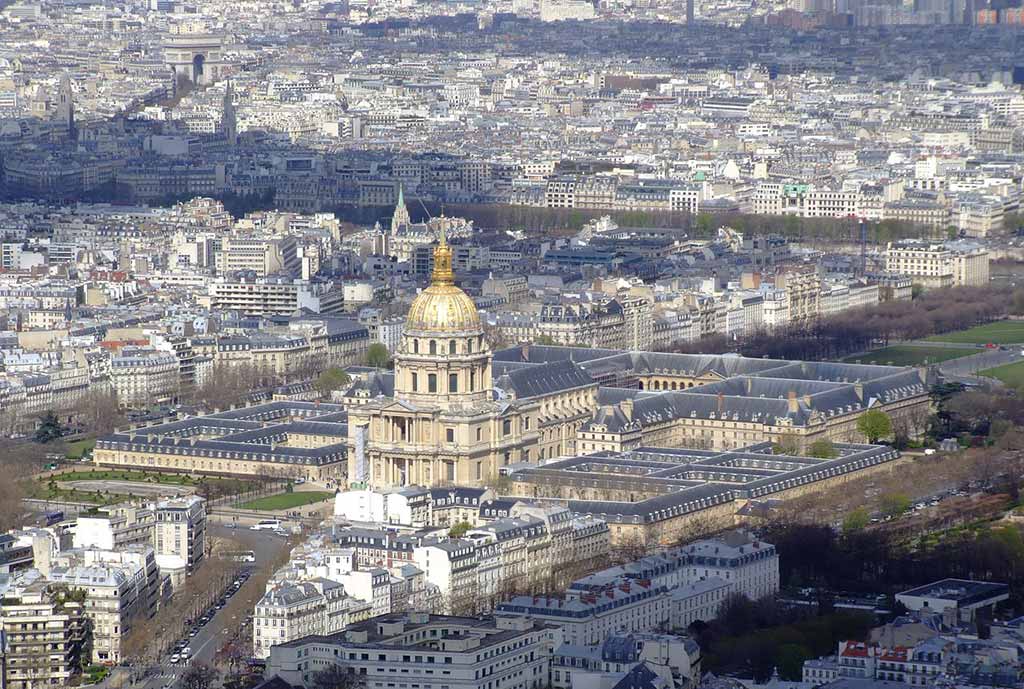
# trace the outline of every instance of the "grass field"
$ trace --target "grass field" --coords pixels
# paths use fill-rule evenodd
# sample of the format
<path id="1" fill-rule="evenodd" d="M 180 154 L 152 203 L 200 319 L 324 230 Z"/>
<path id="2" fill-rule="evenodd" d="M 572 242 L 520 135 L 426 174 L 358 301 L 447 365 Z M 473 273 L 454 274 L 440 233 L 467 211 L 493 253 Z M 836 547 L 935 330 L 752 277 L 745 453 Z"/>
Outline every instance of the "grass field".
<path id="1" fill-rule="evenodd" d="M 328 491 L 304 491 L 300 492 L 284 493 L 254 500 L 240 505 L 240 509 L 245 509 L 261 511 L 273 511 L 290 509 L 325 500 L 332 497 L 335 493 Z"/>
<path id="2" fill-rule="evenodd" d="M 96 443 L 96 439 L 90 439 L 71 442 L 66 444 L 66 457 L 73 459 L 80 459 L 83 455 L 85 453 L 92 450 Z"/>
<path id="3" fill-rule="evenodd" d="M 844 360 L 849 363 L 855 363 L 906 366 L 921 365 L 925 363 L 932 364 L 978 353 L 978 349 L 969 349 L 897 345 L 850 357 Z"/>
<path id="4" fill-rule="evenodd" d="M 995 378 L 1001 381 L 1008 386 L 1014 388 L 1018 388 L 1024 385 L 1024 361 L 1013 363 L 980 371 L 979 375 Z"/>
<path id="5" fill-rule="evenodd" d="M 179 485 L 195 485 L 198 481 L 186 475 L 155 473 L 150 474 L 145 472 L 125 470 L 81 470 L 61 474 L 58 478 L 62 481 L 97 480 L 113 480 L 143 482 Z"/>
<path id="6" fill-rule="evenodd" d="M 990 343 L 999 344 L 1024 343 L 1024 321 L 999 321 L 978 326 L 965 330 L 942 334 L 929 337 L 928 341 L 982 344 Z"/>

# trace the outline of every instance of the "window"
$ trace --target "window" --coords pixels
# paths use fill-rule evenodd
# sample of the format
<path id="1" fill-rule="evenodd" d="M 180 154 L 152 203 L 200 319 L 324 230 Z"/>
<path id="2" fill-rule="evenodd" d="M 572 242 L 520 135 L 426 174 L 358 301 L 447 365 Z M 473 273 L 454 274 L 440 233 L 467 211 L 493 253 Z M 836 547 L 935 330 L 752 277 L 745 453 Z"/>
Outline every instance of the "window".
<path id="1" fill-rule="evenodd" d="M 455 439 L 455 430 L 452 428 L 446 428 L 446 439 L 448 443 L 453 443 Z"/>
<path id="2" fill-rule="evenodd" d="M 476 430 L 476 439 L 478 442 L 482 440 L 482 429 L 483 428 L 479 427 Z"/>
<path id="3" fill-rule="evenodd" d="M 470 391 L 475 391 L 475 371 L 471 369 L 470 374 L 470 383 L 469 387 Z"/>
<path id="4" fill-rule="evenodd" d="M 428 391 L 432 393 L 437 393 L 437 375 L 431 372 L 428 376 Z"/>
<path id="5" fill-rule="evenodd" d="M 454 339 L 449 341 L 449 354 L 456 354 L 456 342 Z"/>
<path id="6" fill-rule="evenodd" d="M 453 373 L 449 374 L 448 381 L 448 387 L 449 393 L 458 393 L 458 375 Z"/>
<path id="7" fill-rule="evenodd" d="M 411 387 L 414 392 L 418 391 L 418 375 L 414 371 L 411 375 Z"/>
<path id="8" fill-rule="evenodd" d="M 413 353 L 418 355 L 419 351 L 419 343 L 418 339 L 414 339 L 413 342 Z"/>
<path id="9" fill-rule="evenodd" d="M 429 340 L 429 354 L 433 355 L 437 355 L 437 344 L 435 340 Z"/>
<path id="10" fill-rule="evenodd" d="M 507 419 L 503 421 L 502 430 L 504 436 L 511 434 L 511 420 Z"/>

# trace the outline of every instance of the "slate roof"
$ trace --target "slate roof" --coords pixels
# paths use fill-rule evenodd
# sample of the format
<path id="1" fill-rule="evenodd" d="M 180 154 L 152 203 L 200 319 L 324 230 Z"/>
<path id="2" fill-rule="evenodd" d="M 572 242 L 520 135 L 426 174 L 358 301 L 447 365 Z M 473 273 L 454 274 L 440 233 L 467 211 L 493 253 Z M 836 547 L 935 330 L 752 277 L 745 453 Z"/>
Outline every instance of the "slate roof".
<path id="1" fill-rule="evenodd" d="M 563 360 L 542 365 L 513 370 L 507 373 L 495 382 L 495 386 L 513 393 L 519 399 L 551 394 L 559 391 L 594 385 L 593 379 L 575 362 L 568 360 Z"/>

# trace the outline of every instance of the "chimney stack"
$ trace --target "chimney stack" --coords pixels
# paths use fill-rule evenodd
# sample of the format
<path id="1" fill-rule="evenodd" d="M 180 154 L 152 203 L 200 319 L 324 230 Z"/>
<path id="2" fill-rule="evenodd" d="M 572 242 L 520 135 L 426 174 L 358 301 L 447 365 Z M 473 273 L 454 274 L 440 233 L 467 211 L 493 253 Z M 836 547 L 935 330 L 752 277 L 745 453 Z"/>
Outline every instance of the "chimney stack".
<path id="1" fill-rule="evenodd" d="M 795 413 L 799 411 L 799 403 L 796 392 L 797 391 L 791 390 L 788 393 L 788 411 L 791 413 Z"/>
<path id="2" fill-rule="evenodd" d="M 719 417 L 723 413 L 724 407 L 724 401 L 725 397 L 723 392 L 719 392 L 717 396 L 717 410 Z"/>
<path id="3" fill-rule="evenodd" d="M 627 419 L 631 420 L 633 419 L 634 401 L 632 398 L 628 398 L 621 401 L 619 406 L 623 413 Z"/>

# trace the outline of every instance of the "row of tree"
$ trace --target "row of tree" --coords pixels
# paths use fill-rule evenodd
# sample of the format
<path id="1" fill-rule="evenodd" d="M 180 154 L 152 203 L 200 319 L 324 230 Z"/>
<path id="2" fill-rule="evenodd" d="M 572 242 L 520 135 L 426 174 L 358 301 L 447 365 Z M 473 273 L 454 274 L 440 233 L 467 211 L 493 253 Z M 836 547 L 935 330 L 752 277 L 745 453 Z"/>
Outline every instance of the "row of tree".
<path id="1" fill-rule="evenodd" d="M 971 327 L 1003 317 L 1009 312 L 1015 314 L 1024 313 L 1024 290 L 1019 303 L 1009 289 L 985 287 L 958 287 L 928 291 L 911 301 L 887 301 L 874 306 L 842 312 L 836 315 L 769 331 L 763 331 L 734 340 L 724 335 L 714 335 L 694 341 L 674 343 L 664 350 L 682 353 L 704 353 L 710 351 L 736 351 L 746 356 L 787 359 L 820 360 L 841 358 L 882 345 L 887 345 L 893 340 L 912 340 Z"/>

